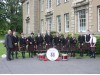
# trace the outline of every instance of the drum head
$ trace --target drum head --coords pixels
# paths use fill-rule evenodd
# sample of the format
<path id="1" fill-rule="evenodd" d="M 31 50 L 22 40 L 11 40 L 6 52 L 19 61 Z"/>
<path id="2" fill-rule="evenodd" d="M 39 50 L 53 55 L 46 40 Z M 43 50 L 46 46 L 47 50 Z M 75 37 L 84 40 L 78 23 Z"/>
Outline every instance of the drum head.
<path id="1" fill-rule="evenodd" d="M 58 50 L 54 48 L 49 48 L 51 49 L 48 49 L 46 54 L 47 58 L 51 61 L 55 61 L 59 56 L 59 54 Z"/>

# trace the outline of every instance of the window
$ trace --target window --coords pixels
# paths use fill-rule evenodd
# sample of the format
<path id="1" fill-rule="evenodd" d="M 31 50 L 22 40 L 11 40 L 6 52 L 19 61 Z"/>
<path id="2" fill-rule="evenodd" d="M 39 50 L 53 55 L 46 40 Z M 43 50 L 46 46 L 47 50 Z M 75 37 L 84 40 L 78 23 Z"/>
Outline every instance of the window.
<path id="1" fill-rule="evenodd" d="M 40 7 L 41 9 L 42 12 L 44 8 L 44 0 L 41 0 L 40 6 L 42 7 Z"/>
<path id="2" fill-rule="evenodd" d="M 52 0 L 47 0 L 47 9 L 50 9 L 51 8 L 51 4 Z"/>
<path id="3" fill-rule="evenodd" d="M 81 32 L 86 32 L 86 10 L 84 8 L 82 11 L 81 9 L 78 13 L 78 31 L 80 32 L 83 31 Z"/>
<path id="4" fill-rule="evenodd" d="M 98 8 L 98 30 L 100 33 L 100 8 Z"/>
<path id="5" fill-rule="evenodd" d="M 61 2 L 61 0 L 57 0 L 57 4 L 58 6 Z"/>
<path id="6" fill-rule="evenodd" d="M 57 16 L 57 31 L 60 32 L 61 32 L 61 16 L 59 16 L 61 15 Z"/>
<path id="7" fill-rule="evenodd" d="M 47 18 L 47 29 L 50 33 L 51 32 L 52 26 L 52 18 L 50 17 L 51 18 Z"/>
<path id="8" fill-rule="evenodd" d="M 64 15 L 65 21 L 65 32 L 69 32 L 69 13 L 67 13 Z"/>
<path id="9" fill-rule="evenodd" d="M 27 2 L 27 15 L 29 15 L 29 2 Z"/>
<path id="10" fill-rule="evenodd" d="M 41 31 L 43 34 L 44 30 L 44 20 L 42 18 L 41 23 Z"/>

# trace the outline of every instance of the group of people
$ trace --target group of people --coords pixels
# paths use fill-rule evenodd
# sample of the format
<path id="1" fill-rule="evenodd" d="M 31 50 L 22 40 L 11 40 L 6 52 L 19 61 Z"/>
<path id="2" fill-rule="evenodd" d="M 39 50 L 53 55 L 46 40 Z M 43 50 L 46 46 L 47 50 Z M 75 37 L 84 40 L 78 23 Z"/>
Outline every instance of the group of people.
<path id="1" fill-rule="evenodd" d="M 55 48 L 60 52 L 65 52 L 70 53 L 72 57 L 75 57 L 75 54 L 77 50 L 78 49 L 79 49 L 80 55 L 81 56 L 83 57 L 84 53 L 88 53 L 86 54 L 89 55 L 91 57 L 95 58 L 96 46 L 96 37 L 93 36 L 95 35 L 93 35 L 89 33 L 88 33 L 85 35 L 84 35 L 81 33 L 78 37 L 78 38 L 75 37 L 73 33 L 72 33 L 71 37 L 62 36 L 58 33 L 54 36 L 53 37 L 50 33 L 46 33 L 45 35 L 38 33 L 36 37 L 34 34 L 35 33 L 31 33 L 28 37 L 25 37 L 24 33 L 21 33 L 21 35 L 19 38 L 16 34 L 16 31 L 13 31 L 13 32 L 10 30 L 8 30 L 8 34 L 5 35 L 5 46 L 7 50 L 7 60 L 15 59 L 14 58 L 15 56 L 17 60 L 18 56 L 18 51 L 20 51 L 22 55 L 22 58 L 25 58 L 25 53 L 27 52 L 29 53 L 29 57 L 33 57 L 34 53 L 38 52 L 42 53 L 40 52 L 45 52 L 50 48 L 54 47 Z M 78 44 L 78 48 L 77 49 L 77 44 Z"/>

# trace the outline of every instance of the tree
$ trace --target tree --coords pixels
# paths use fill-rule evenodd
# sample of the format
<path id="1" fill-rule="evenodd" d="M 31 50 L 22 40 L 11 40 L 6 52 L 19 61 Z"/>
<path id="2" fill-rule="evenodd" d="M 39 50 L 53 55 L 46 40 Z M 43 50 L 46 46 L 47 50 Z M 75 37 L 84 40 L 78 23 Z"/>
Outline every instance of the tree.
<path id="1" fill-rule="evenodd" d="M 3 30 L 4 31 L 8 29 L 15 30 L 19 32 L 22 32 L 22 7 L 21 0 L 0 0 L 0 31 Z"/>
<path id="2" fill-rule="evenodd" d="M 22 32 L 22 7 L 21 0 L 6 0 L 6 6 L 7 14 L 6 12 L 7 18 L 10 22 L 9 23 L 9 28 L 13 30 L 15 30 L 19 32 Z"/>
<path id="3" fill-rule="evenodd" d="M 5 3 L 4 1 L 0 0 L 0 34 L 4 34 L 6 29 L 7 29 L 6 16 Z"/>

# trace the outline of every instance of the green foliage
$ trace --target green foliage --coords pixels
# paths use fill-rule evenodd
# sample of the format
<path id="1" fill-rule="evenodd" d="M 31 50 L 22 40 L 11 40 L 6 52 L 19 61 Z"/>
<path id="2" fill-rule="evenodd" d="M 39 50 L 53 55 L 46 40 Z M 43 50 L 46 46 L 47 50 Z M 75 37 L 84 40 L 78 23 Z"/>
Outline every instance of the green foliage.
<path id="1" fill-rule="evenodd" d="M 5 3 L 4 1 L 0 1 L 0 30 L 2 30 L 2 32 L 0 34 L 1 35 L 4 33 L 6 32 L 4 31 L 9 29 L 18 31 L 19 33 L 22 32 L 22 7 L 21 0 L 5 0 Z"/>
<path id="2" fill-rule="evenodd" d="M 100 36 L 96 36 L 97 39 L 96 50 L 97 53 L 100 53 Z"/>
<path id="3" fill-rule="evenodd" d="M 6 49 L 3 44 L 0 43 L 0 59 L 2 54 L 6 54 Z"/>

